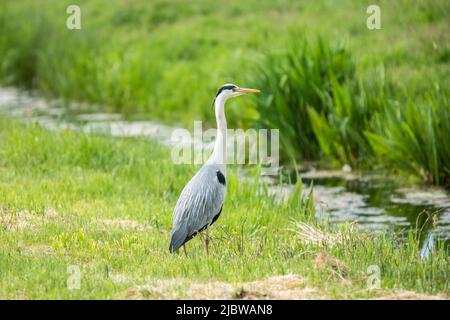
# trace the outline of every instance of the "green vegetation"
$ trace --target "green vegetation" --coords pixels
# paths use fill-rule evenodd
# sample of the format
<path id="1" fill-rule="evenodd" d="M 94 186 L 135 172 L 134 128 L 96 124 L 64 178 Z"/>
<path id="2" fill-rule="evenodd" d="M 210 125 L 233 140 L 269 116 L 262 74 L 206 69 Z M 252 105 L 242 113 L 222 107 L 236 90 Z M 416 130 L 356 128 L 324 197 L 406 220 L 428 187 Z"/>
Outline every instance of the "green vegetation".
<path id="1" fill-rule="evenodd" d="M 355 67 L 349 53 L 341 48 L 331 49 L 321 41 L 314 45 L 309 44 L 303 36 L 293 35 L 290 43 L 292 47 L 287 52 L 280 54 L 275 54 L 268 56 L 255 72 L 254 82 L 256 87 L 264 89 L 262 94 L 256 97 L 255 110 L 258 110 L 260 126 L 274 128 L 283 128 L 281 139 L 282 148 L 291 159 L 296 159 L 300 156 L 307 159 L 315 158 L 320 152 L 317 141 L 318 135 L 313 132 L 313 127 L 308 114 L 308 108 L 312 106 L 316 112 L 331 112 L 324 98 L 333 96 L 333 84 L 338 83 L 347 83 L 354 75 Z"/>
<path id="2" fill-rule="evenodd" d="M 228 179 L 228 193 L 220 223 L 212 228 L 211 256 L 205 257 L 201 236 L 189 242 L 187 259 L 183 254 L 170 255 L 168 250 L 173 206 L 184 183 L 195 171 L 191 167 L 174 165 L 170 159 L 169 151 L 144 139 L 117 139 L 106 136 L 89 136 L 68 131 L 50 132 L 35 125 L 21 125 L 9 119 L 0 119 L 0 243 L 0 298 L 114 298 L 135 297 L 140 285 L 148 285 L 157 280 L 172 279 L 180 284 L 173 295 L 186 296 L 187 284 L 199 281 L 223 281 L 235 284 L 274 275 L 295 274 L 307 280 L 303 285 L 316 290 L 312 297 L 360 298 L 377 296 L 402 290 L 449 295 L 448 251 L 439 241 L 427 259 L 420 259 L 418 241 L 412 232 L 405 243 L 383 234 L 375 237 L 344 226 L 339 228 L 320 223 L 316 228 L 336 241 L 333 246 L 322 243 L 306 244 L 300 234 L 295 222 L 312 224 L 312 200 L 300 198 L 301 184 L 287 201 L 279 203 L 255 182 L 240 182 L 232 171 Z M 381 289 L 367 290 L 367 267 L 377 265 L 381 272 Z M 81 271 L 80 290 L 68 290 L 68 266 L 77 265 Z M 162 297 L 159 286 L 144 291 L 140 297 Z M 235 298 L 243 295 L 237 284 Z"/>
<path id="3" fill-rule="evenodd" d="M 229 82 L 250 86 L 258 86 L 263 92 L 248 108 L 248 100 L 236 102 L 240 106 L 228 109 L 229 124 L 237 126 L 269 126 L 281 129 L 282 156 L 285 161 L 319 160 L 333 166 L 346 164 L 363 169 L 376 165 L 422 177 L 426 182 L 448 185 L 450 168 L 448 129 L 448 96 L 450 65 L 449 28 L 450 2 L 446 0 L 392 1 L 374 1 L 381 6 L 382 30 L 368 30 L 365 25 L 368 2 L 354 0 L 332 1 L 270 1 L 252 0 L 243 2 L 223 1 L 113 1 L 106 5 L 102 0 L 77 1 L 82 10 L 82 30 L 68 30 L 65 26 L 69 1 L 31 0 L 19 1 L 7 0 L 0 3 L 0 80 L 3 85 L 16 85 L 39 89 L 44 94 L 103 105 L 134 117 L 144 116 L 192 127 L 192 121 L 200 119 L 213 126 L 214 120 L 210 107 L 213 94 L 220 84 Z M 422 115 L 428 115 L 426 125 L 422 126 Z"/>
<path id="4" fill-rule="evenodd" d="M 304 39 L 298 43 L 298 37 L 291 37 L 292 48 L 282 54 L 267 57 L 255 73 L 257 77 L 254 81 L 258 87 L 269 88 L 257 98 L 255 105 L 261 115 L 258 120 L 260 126 L 267 127 L 284 128 L 281 141 L 285 159 L 318 159 L 321 154 L 336 165 L 348 164 L 362 169 L 368 168 L 375 163 L 388 168 L 393 168 L 421 177 L 427 182 L 439 185 L 448 185 L 450 168 L 450 143 L 445 137 L 450 137 L 450 101 L 448 95 L 448 88 L 442 88 L 437 84 L 432 84 L 426 93 L 419 94 L 409 89 L 400 94 L 396 94 L 398 88 L 384 77 L 374 76 L 367 80 L 363 80 L 355 75 L 355 65 L 349 52 L 341 48 L 329 48 L 321 41 L 306 43 Z"/>
<path id="5" fill-rule="evenodd" d="M 317 161 L 325 166 L 339 167 L 344 163 L 363 170 L 379 167 L 416 176 L 431 184 L 450 185 L 450 20 L 449 0 L 344 1 L 260 0 L 236 1 L 134 0 L 77 0 L 82 12 L 82 30 L 67 30 L 66 25 L 68 0 L 4 0 L 0 2 L 0 85 L 37 89 L 41 95 L 94 104 L 97 111 L 117 111 L 131 118 L 150 118 L 191 128 L 194 119 L 215 126 L 211 100 L 218 86 L 227 82 L 263 90 L 252 98 L 231 100 L 227 110 L 229 126 L 280 128 L 282 161 Z M 211 256 L 205 257 L 201 236 L 188 243 L 188 258 L 180 254 L 170 255 L 168 250 L 173 208 L 184 183 L 195 173 L 195 167 L 173 165 L 169 150 L 145 139 L 114 139 L 108 136 L 88 135 L 69 131 L 49 132 L 36 125 L 25 125 L 0 117 L 0 298 L 114 298 L 137 297 L 193 297 L 185 287 L 208 281 L 222 281 L 234 285 L 233 298 L 246 297 L 240 283 L 278 275 L 296 274 L 305 281 L 295 289 L 314 288 L 310 297 L 357 298 L 375 297 L 404 290 L 449 296 L 449 251 L 439 240 L 426 258 L 420 258 L 419 235 L 411 231 L 405 241 L 384 233 L 376 236 L 345 226 L 336 227 L 313 220 L 313 200 L 302 197 L 300 180 L 291 196 L 281 203 L 269 192 L 268 185 L 259 183 L 256 169 L 253 181 L 239 181 L 232 167 L 227 182 L 227 197 L 219 223 L 212 228 Z M 366 29 L 367 6 L 376 2 L 382 9 L 382 30 Z M 68 267 L 73 265 L 81 268 L 81 289 L 68 290 Z M 367 290 L 368 266 L 380 267 L 381 289 Z M 176 286 L 154 286 L 157 280 L 176 282 Z M 302 233 L 301 224 L 314 228 L 311 234 Z M 140 285 L 154 285 L 142 291 Z"/>
<path id="6" fill-rule="evenodd" d="M 377 133 L 366 132 L 378 156 L 385 161 L 392 162 L 394 166 L 422 177 L 430 183 L 450 185 L 450 144 L 447 139 L 450 135 L 450 101 L 447 95 L 443 94 L 440 89 L 419 101 L 409 101 L 403 106 L 392 102 L 376 120 Z"/>

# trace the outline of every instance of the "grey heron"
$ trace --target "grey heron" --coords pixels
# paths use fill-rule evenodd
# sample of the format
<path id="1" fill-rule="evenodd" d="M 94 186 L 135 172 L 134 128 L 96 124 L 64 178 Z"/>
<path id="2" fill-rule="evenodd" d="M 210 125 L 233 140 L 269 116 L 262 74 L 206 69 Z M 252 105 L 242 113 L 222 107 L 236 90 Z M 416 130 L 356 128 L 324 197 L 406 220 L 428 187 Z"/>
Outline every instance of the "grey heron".
<path id="1" fill-rule="evenodd" d="M 243 94 L 260 92 L 256 89 L 241 88 L 233 84 L 225 84 L 218 91 L 215 97 L 214 102 L 215 114 L 217 126 L 217 133 L 213 151 L 210 157 L 201 168 L 186 185 L 182 191 L 174 209 L 173 216 L 173 227 L 169 249 L 171 253 L 177 250 L 182 246 L 186 255 L 185 243 L 204 230 L 206 234 L 205 241 L 205 246 L 206 254 L 209 255 L 209 236 L 208 229 L 218 218 L 221 213 L 226 193 L 226 142 L 227 126 L 224 108 L 225 103 L 228 98 L 238 96 Z"/>

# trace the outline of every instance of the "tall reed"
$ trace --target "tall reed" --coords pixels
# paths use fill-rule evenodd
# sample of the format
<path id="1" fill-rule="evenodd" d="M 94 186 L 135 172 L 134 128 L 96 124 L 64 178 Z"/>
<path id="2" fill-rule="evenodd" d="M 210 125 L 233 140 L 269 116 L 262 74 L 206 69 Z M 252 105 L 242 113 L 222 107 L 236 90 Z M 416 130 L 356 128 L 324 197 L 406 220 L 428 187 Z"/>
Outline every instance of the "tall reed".
<path id="1" fill-rule="evenodd" d="M 253 83 L 264 91 L 257 98 L 256 102 L 259 115 L 257 122 L 259 126 L 280 128 L 280 142 L 282 146 L 282 158 L 294 160 L 303 159 L 314 159 L 320 152 L 318 140 L 314 132 L 311 120 L 308 114 L 308 109 L 312 109 L 319 113 L 328 113 L 329 106 L 324 98 L 332 96 L 333 84 L 342 85 L 354 78 L 355 67 L 348 51 L 341 47 L 330 47 L 321 38 L 314 42 L 310 42 L 302 35 L 293 34 L 291 37 L 290 46 L 286 51 L 268 55 L 254 73 Z"/>

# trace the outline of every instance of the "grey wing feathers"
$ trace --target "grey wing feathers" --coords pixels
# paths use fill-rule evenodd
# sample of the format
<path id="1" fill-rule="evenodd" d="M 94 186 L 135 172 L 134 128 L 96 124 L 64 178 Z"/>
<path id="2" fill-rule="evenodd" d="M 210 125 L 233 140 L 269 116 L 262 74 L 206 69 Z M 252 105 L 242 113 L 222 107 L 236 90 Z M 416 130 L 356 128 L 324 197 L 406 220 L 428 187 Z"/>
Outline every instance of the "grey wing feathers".
<path id="1" fill-rule="evenodd" d="M 220 211 L 224 200 L 226 189 L 224 185 L 218 181 L 218 175 L 219 167 L 212 165 L 204 165 L 197 173 L 187 184 L 181 193 L 174 210 L 173 217 L 173 227 L 170 248 L 171 253 L 176 250 L 193 236 L 211 224 L 214 218 Z"/>

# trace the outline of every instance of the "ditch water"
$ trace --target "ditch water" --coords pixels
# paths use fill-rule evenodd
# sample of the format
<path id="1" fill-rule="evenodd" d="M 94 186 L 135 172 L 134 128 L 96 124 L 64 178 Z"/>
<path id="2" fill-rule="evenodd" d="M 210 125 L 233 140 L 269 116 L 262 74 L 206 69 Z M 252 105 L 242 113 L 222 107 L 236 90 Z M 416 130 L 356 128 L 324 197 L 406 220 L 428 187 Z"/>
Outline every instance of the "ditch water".
<path id="1" fill-rule="evenodd" d="M 316 205 L 316 214 L 319 219 L 328 219 L 334 223 L 355 222 L 355 226 L 375 231 L 387 230 L 402 234 L 409 230 L 417 228 L 420 232 L 423 256 L 427 254 L 438 239 L 450 243 L 450 193 L 446 190 L 432 187 L 414 186 L 409 185 L 398 177 L 387 177 L 380 174 L 360 175 L 352 172 L 348 170 L 331 171 L 311 170 L 301 173 L 302 180 L 305 185 L 313 185 L 313 195 Z M 168 147 L 172 146 L 171 135 L 173 128 L 153 121 L 132 121 L 117 113 L 93 113 L 93 110 L 103 109 L 92 105 L 69 103 L 58 100 L 48 101 L 38 96 L 12 88 L 0 88 L 0 114 L 17 117 L 23 121 L 32 121 L 49 130 L 70 129 L 91 133 L 107 133 L 117 137 L 141 136 L 151 138 Z M 279 197 L 286 196 L 293 187 L 272 185 L 269 188 Z M 194 145 L 202 147 L 200 141 L 194 141 Z"/>
<path id="2" fill-rule="evenodd" d="M 316 212 L 318 216 L 336 223 L 355 221 L 357 227 L 362 227 L 376 231 L 391 231 L 404 236 L 408 230 L 415 229 L 419 230 L 420 240 L 424 250 L 430 249 L 434 242 L 438 239 L 448 242 L 450 238 L 450 199 L 447 191 L 439 188 L 406 186 L 405 181 L 380 175 L 355 176 L 347 173 L 311 171 L 303 174 L 302 181 L 306 184 L 314 184 L 314 198 L 317 204 Z"/>

